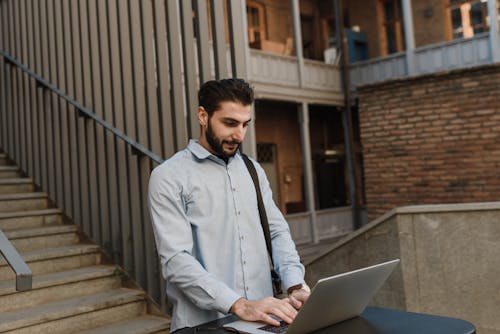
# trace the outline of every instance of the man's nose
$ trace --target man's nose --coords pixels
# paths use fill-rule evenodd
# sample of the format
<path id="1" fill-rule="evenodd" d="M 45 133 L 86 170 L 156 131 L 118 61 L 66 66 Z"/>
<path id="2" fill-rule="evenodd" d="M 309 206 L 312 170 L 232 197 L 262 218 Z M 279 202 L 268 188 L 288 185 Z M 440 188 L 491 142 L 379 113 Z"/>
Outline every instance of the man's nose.
<path id="1" fill-rule="evenodd" d="M 234 129 L 233 136 L 233 141 L 235 141 L 242 142 L 244 138 L 246 131 L 246 126 L 245 128 L 242 124 Z"/>

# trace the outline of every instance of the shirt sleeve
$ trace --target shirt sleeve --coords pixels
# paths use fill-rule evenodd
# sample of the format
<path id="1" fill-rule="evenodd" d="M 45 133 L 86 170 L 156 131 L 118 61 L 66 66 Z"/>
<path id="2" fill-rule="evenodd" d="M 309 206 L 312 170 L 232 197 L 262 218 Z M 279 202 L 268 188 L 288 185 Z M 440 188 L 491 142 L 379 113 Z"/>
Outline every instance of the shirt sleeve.
<path id="1" fill-rule="evenodd" d="M 271 188 L 265 173 L 260 164 L 253 162 L 256 167 L 265 208 L 268 219 L 271 237 L 273 254 L 272 255 L 274 266 L 282 281 L 282 284 L 285 291 L 290 287 L 297 284 L 301 284 L 305 283 L 304 279 L 305 271 L 304 266 L 300 263 L 300 258 L 296 250 L 294 241 L 291 236 L 288 224 L 283 215 L 273 200 Z"/>
<path id="2" fill-rule="evenodd" d="M 231 306 L 241 297 L 234 291 L 212 274 L 206 271 L 197 259 L 192 255 L 193 247 L 193 240 L 191 227 L 185 212 L 185 203 L 182 193 L 183 189 L 179 181 L 179 176 L 169 175 L 169 171 L 161 164 L 153 172 L 150 178 L 148 196 L 150 213 L 158 252 L 162 268 L 163 275 L 169 284 L 175 284 L 194 304 L 203 309 L 216 310 L 222 313 L 228 313 Z"/>

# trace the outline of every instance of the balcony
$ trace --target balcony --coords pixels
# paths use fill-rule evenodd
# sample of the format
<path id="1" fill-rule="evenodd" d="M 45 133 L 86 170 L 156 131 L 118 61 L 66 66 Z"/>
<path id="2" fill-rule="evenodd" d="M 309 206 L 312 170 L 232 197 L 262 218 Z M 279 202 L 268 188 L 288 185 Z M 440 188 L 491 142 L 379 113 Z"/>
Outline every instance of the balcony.
<path id="1" fill-rule="evenodd" d="M 299 59 L 296 57 L 276 54 L 269 52 L 254 49 L 250 49 L 250 57 L 248 69 L 248 73 L 249 79 L 256 88 L 256 92 L 259 98 L 283 99 L 296 101 L 300 99 L 315 103 L 343 104 L 343 97 L 340 67 L 319 61 L 304 59 L 304 77 L 301 84 L 299 73 Z"/>
<path id="2" fill-rule="evenodd" d="M 415 73 L 412 75 L 418 75 L 463 68 L 491 64 L 494 60 L 489 32 L 476 35 L 472 38 L 455 40 L 450 42 L 445 42 L 414 49 L 414 61 Z M 358 86 L 377 83 L 388 80 L 405 78 L 410 76 L 408 69 L 406 53 L 403 52 L 392 55 L 354 63 L 350 65 L 349 69 L 351 89 L 353 90 Z"/>

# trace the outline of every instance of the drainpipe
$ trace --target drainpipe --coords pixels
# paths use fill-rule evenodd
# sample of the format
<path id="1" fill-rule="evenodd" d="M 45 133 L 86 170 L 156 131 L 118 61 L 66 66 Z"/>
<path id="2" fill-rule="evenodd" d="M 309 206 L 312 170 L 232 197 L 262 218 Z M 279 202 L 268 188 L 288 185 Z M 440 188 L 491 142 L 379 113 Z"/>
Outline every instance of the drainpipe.
<path id="1" fill-rule="evenodd" d="M 403 21 L 406 46 L 406 57 L 408 76 L 412 76 L 416 74 L 415 57 L 415 48 L 414 29 L 412 13 L 411 0 L 402 0 Z"/>
<path id="2" fill-rule="evenodd" d="M 500 62 L 500 46 L 498 26 L 497 0 L 488 0 L 487 3 L 488 9 L 488 13 L 490 20 L 490 30 L 489 34 L 491 49 L 492 58 L 492 62 L 495 63 Z"/>
<path id="3" fill-rule="evenodd" d="M 353 132 L 351 107 L 352 103 L 352 98 L 350 89 L 349 70 L 349 62 L 348 51 L 346 47 L 346 40 L 343 27 L 342 9 L 341 0 L 334 0 L 334 4 L 336 28 L 336 33 L 337 49 L 340 50 L 340 62 L 341 66 L 342 86 L 344 93 L 344 104 L 345 108 L 342 117 L 344 133 L 346 161 L 347 165 L 349 181 L 350 199 L 351 203 L 353 224 L 355 229 L 361 228 L 362 224 L 360 209 L 357 199 L 357 195 L 356 176 L 354 167 L 355 165 L 355 159 L 353 153 Z"/>

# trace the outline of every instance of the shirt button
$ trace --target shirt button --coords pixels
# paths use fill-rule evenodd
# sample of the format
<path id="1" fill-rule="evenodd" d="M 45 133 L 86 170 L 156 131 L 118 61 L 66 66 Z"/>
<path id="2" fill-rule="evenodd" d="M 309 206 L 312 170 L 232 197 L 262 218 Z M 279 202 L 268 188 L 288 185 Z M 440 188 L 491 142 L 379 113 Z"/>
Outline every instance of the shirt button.
<path id="1" fill-rule="evenodd" d="M 243 261 L 243 265 L 246 265 L 246 261 Z"/>
<path id="2" fill-rule="evenodd" d="M 243 240 L 244 238 L 244 236 L 240 236 L 240 240 Z"/>
<path id="3" fill-rule="evenodd" d="M 237 191 L 236 190 L 236 188 L 232 188 L 233 192 Z"/>
<path id="4" fill-rule="evenodd" d="M 249 287 L 246 287 L 246 291 L 249 291 Z"/>
<path id="5" fill-rule="evenodd" d="M 239 210 L 237 214 L 240 215 L 241 213 Z"/>

